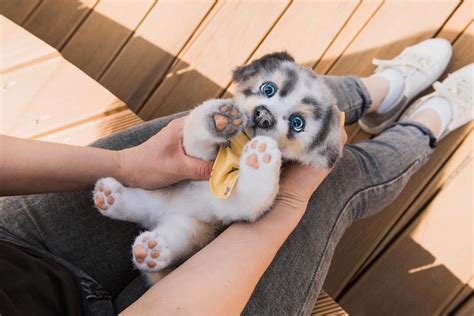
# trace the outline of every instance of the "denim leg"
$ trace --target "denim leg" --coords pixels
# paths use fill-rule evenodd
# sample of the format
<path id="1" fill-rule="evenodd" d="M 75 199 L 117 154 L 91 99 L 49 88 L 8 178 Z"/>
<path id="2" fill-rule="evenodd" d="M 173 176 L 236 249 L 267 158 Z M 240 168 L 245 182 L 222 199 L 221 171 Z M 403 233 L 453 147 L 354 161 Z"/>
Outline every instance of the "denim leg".
<path id="1" fill-rule="evenodd" d="M 361 80 L 355 76 L 322 76 L 324 81 L 334 96 L 337 101 L 337 105 L 341 111 L 345 112 L 345 125 L 349 125 L 358 121 L 366 112 L 370 107 L 372 103 L 369 93 Z"/>
<path id="2" fill-rule="evenodd" d="M 314 305 L 328 270 L 336 246 L 346 229 L 356 220 L 373 214 L 385 207 L 396 198 L 414 172 L 420 168 L 432 154 L 434 139 L 430 132 L 422 126 L 410 123 L 393 125 L 375 138 L 353 145 L 345 146 L 344 155 L 331 173 L 312 196 L 305 214 L 299 224 L 284 244 L 258 284 L 244 310 L 245 315 L 281 315 L 310 314 Z"/>
<path id="3" fill-rule="evenodd" d="M 131 247 L 133 240 L 139 233 L 139 226 L 132 223 L 113 220 L 101 215 L 93 206 L 91 192 L 70 192 L 62 193 L 45 194 L 0 198 L 0 238 L 33 248 L 64 260 L 93 278 L 109 293 L 114 297 L 138 275 L 138 271 L 133 268 L 131 258 Z M 172 116 L 144 123 L 114 134 L 95 142 L 91 146 L 117 150 L 138 145 L 154 135 L 172 119 L 182 114 Z"/>

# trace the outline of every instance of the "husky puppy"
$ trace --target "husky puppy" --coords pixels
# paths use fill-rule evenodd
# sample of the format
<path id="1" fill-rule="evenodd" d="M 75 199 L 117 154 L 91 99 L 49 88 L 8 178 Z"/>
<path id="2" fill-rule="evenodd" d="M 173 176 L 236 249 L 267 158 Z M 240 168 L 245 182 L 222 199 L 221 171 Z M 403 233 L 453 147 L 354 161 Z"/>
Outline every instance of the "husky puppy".
<path id="1" fill-rule="evenodd" d="M 266 55 L 234 70 L 233 78 L 237 85 L 237 93 L 233 99 L 213 99 L 204 102 L 193 110 L 186 119 L 183 137 L 183 146 L 188 155 L 208 160 L 215 159 L 220 145 L 244 131 L 251 139 L 245 146 L 240 158 L 238 182 L 228 199 L 217 198 L 210 190 L 209 181 L 184 181 L 156 191 L 125 187 L 113 178 L 99 179 L 94 191 L 94 204 L 103 215 L 115 219 L 134 222 L 148 229 L 136 238 L 132 247 L 133 263 L 140 270 L 146 273 L 150 282 L 156 282 L 157 272 L 180 263 L 212 240 L 218 230 L 235 221 L 255 221 L 270 208 L 279 189 L 279 178 L 282 159 L 295 161 L 316 166 L 332 167 L 341 155 L 340 125 L 340 115 L 335 99 L 323 80 L 310 69 L 296 64 L 291 56 L 284 51 Z"/>

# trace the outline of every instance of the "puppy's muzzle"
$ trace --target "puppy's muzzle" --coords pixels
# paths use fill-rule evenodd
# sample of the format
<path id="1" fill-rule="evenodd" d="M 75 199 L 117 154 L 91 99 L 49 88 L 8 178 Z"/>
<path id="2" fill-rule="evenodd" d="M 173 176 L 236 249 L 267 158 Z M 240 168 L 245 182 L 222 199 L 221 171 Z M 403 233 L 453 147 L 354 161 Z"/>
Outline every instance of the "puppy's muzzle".
<path id="1" fill-rule="evenodd" d="M 259 105 L 259 106 L 255 108 L 254 112 L 253 117 L 254 126 L 263 129 L 270 129 L 274 127 L 276 120 L 272 113 L 263 105 Z"/>

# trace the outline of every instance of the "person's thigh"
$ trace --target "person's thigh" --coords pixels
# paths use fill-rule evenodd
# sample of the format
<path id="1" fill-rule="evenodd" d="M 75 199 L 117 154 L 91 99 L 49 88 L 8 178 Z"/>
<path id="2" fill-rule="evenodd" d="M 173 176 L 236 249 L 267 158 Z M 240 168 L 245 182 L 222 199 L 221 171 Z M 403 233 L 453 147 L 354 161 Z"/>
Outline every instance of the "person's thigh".
<path id="1" fill-rule="evenodd" d="M 136 224 L 109 219 L 101 215 L 93 206 L 91 192 L 69 192 L 0 198 L 0 235 L 11 240 L 16 240 L 46 251 L 65 260 L 85 272 L 97 281 L 114 297 L 130 282 L 137 276 L 137 271 L 133 269 L 131 258 L 131 247 L 133 240 L 139 233 L 139 228 Z M 117 150 L 139 145 L 155 134 L 177 115 L 140 124 L 95 142 L 91 146 Z"/>
<path id="2" fill-rule="evenodd" d="M 372 214 L 382 209 L 395 199 L 411 176 L 432 155 L 433 139 L 429 132 L 420 127 L 397 125 L 390 128 L 374 139 L 345 147 L 344 154 L 331 173 L 312 196 L 305 214 L 300 223 L 284 244 L 258 284 L 244 310 L 245 315 L 277 315 L 310 314 L 327 272 L 337 243 L 345 231 L 355 220 Z"/>

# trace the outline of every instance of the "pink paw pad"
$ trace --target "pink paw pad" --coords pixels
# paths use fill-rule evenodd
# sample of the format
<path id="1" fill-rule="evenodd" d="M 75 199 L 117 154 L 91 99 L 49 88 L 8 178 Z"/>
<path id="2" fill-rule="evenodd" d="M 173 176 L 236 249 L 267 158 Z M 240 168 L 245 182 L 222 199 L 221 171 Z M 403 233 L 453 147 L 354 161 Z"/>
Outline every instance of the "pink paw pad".
<path id="1" fill-rule="evenodd" d="M 146 259 L 146 265 L 151 268 L 155 267 L 157 264 L 153 259 L 157 259 L 160 253 L 158 249 L 153 249 L 158 245 L 158 241 L 151 239 L 151 241 L 149 236 L 146 236 L 141 240 L 145 243 L 141 245 L 140 244 L 133 246 L 133 255 L 137 263 L 144 263 Z M 148 255 L 152 258 L 147 259 Z"/>
<path id="2" fill-rule="evenodd" d="M 114 196 L 112 194 L 112 190 L 103 183 L 99 183 L 97 186 L 96 191 L 94 194 L 94 202 L 95 206 L 104 211 L 105 211 L 111 206 L 114 204 L 115 200 Z"/>
<path id="3" fill-rule="evenodd" d="M 214 117 L 215 122 L 216 126 L 216 128 L 220 131 L 224 130 L 228 123 L 228 119 L 224 116 L 220 114 L 215 114 Z"/>
<path id="4" fill-rule="evenodd" d="M 104 179 L 99 181 L 96 186 L 94 193 L 94 203 L 96 207 L 102 211 L 106 211 L 113 206 L 116 201 L 117 196 L 116 195 L 119 190 L 120 190 L 121 186 L 118 182 L 112 179 L 108 178 L 109 179 Z"/>
<path id="5" fill-rule="evenodd" d="M 255 154 L 251 154 L 248 158 L 247 156 L 246 163 L 247 165 L 255 169 L 257 169 L 259 168 L 259 164 L 257 155 L 254 153 Z"/>
<path id="6" fill-rule="evenodd" d="M 266 143 L 260 141 L 260 144 L 258 140 L 254 140 L 244 148 L 244 154 L 248 155 L 245 159 L 245 163 L 249 166 L 254 169 L 258 169 L 261 163 L 267 164 L 272 161 L 272 155 L 267 151 L 268 147 Z"/>
<path id="7" fill-rule="evenodd" d="M 133 253 L 136 261 L 140 263 L 142 263 L 145 259 L 147 254 L 147 250 L 143 247 L 140 245 L 135 245 L 137 246 L 133 247 Z"/>
<path id="8" fill-rule="evenodd" d="M 235 134 L 243 128 L 243 115 L 237 107 L 231 103 L 227 103 L 219 106 L 216 112 L 212 116 L 214 121 L 215 127 L 218 133 L 227 138 L 234 136 Z"/>
<path id="9" fill-rule="evenodd" d="M 139 269 L 152 272 L 161 269 L 169 263 L 169 251 L 167 247 L 166 242 L 155 232 L 147 232 L 147 233 L 138 237 L 133 246 L 132 251 L 133 257 L 136 264 Z"/>

